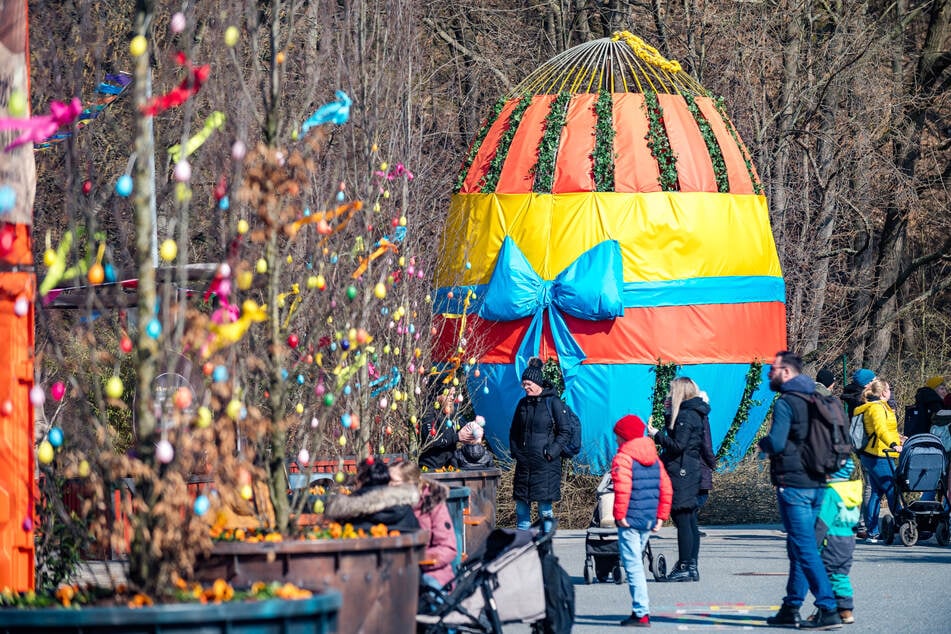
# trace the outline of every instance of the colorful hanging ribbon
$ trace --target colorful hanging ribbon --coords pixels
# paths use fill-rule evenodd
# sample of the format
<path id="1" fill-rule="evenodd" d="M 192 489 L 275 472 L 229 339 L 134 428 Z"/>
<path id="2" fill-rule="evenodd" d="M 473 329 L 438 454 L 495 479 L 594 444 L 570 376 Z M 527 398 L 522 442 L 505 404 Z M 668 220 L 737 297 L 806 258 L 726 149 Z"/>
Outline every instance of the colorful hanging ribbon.
<path id="1" fill-rule="evenodd" d="M 52 136 L 61 127 L 70 125 L 82 113 L 82 104 L 80 100 L 74 97 L 69 103 L 54 101 L 50 103 L 50 113 L 45 115 L 39 115 L 27 118 L 11 117 L 0 119 L 0 131 L 18 130 L 22 133 L 5 147 L 5 151 L 10 151 L 23 144 L 41 142 Z"/>
<path id="2" fill-rule="evenodd" d="M 188 74 L 177 87 L 165 94 L 154 97 L 140 109 L 147 116 L 155 116 L 171 108 L 180 106 L 197 93 L 201 87 L 209 79 L 211 67 L 207 64 L 196 67 L 192 66 L 190 62 L 180 51 L 175 58 L 178 65 L 188 69 Z"/>
<path id="3" fill-rule="evenodd" d="M 184 155 L 186 157 L 191 155 L 207 141 L 215 130 L 219 129 L 225 122 L 226 118 L 225 114 L 219 111 L 213 111 L 206 120 L 202 129 L 186 141 Z M 180 143 L 168 147 L 168 153 L 173 163 L 178 163 L 183 157 Z"/>

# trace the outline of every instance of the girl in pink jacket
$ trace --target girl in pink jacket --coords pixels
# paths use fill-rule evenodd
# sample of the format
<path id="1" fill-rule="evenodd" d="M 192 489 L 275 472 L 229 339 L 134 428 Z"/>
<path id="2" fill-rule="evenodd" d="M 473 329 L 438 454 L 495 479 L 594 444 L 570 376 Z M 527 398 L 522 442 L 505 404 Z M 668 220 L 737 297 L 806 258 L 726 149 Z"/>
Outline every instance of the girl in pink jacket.
<path id="1" fill-rule="evenodd" d="M 412 462 L 403 461 L 390 465 L 391 484 L 413 483 L 420 488 L 420 501 L 413 509 L 422 530 L 427 530 L 430 534 L 429 542 L 422 562 L 423 582 L 438 587 L 443 587 L 453 579 L 455 574 L 452 565 L 458 552 L 455 532 L 446 502 L 449 492 L 448 487 L 437 482 L 422 479 L 419 466 Z"/>

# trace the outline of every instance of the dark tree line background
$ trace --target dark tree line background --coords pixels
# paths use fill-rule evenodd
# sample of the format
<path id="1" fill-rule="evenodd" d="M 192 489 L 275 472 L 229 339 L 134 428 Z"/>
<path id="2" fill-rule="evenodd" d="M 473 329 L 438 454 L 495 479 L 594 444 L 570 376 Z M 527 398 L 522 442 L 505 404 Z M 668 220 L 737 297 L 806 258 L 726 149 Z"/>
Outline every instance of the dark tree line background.
<path id="1" fill-rule="evenodd" d="M 195 157 L 189 260 L 222 261 L 225 215 L 215 210 L 211 191 L 219 177 L 214 157 L 227 154 L 234 137 L 288 142 L 299 123 L 341 88 L 355 101 L 350 123 L 332 133 L 313 185 L 333 195 L 340 180 L 367 188 L 376 155 L 404 163 L 417 177 L 398 197 L 410 216 L 410 239 L 422 253 L 436 250 L 454 175 L 490 106 L 539 64 L 570 46 L 620 30 L 632 31 L 681 64 L 711 92 L 723 97 L 764 181 L 786 283 L 789 344 L 817 366 L 868 367 L 895 381 L 905 397 L 927 376 L 947 370 L 951 338 L 951 216 L 948 212 L 951 171 L 951 0 L 642 0 L 484 0 L 460 3 L 443 0 L 138 1 L 153 6 L 153 91 L 162 94 L 182 80 L 170 51 L 183 50 L 197 63 L 212 63 L 212 80 L 187 107 L 168 112 L 155 144 L 161 149 L 192 135 L 212 109 L 226 107 L 226 132 L 212 137 Z M 128 203 L 114 195 L 111 184 L 128 167 L 135 131 L 131 101 L 118 101 L 65 146 L 37 154 L 38 183 L 34 220 L 37 259 L 41 261 L 47 231 L 55 244 L 77 208 L 88 216 L 82 220 L 107 235 L 111 261 L 131 270 L 135 244 Z M 30 1 L 33 110 L 45 113 L 50 100 L 79 96 L 88 104 L 105 73 L 132 69 L 128 48 L 137 2 L 133 0 Z M 157 157 L 159 231 L 168 232 L 174 204 L 171 162 L 161 151 Z M 285 55 L 280 94 L 269 95 L 264 77 L 271 46 Z M 173 38 L 166 25 L 175 10 L 188 15 L 187 30 Z M 222 32 L 232 23 L 241 29 L 241 41 L 232 51 L 222 45 Z M 87 178 L 93 182 L 90 205 L 80 189 Z M 280 16 L 280 32 L 267 29 L 272 15 Z"/>

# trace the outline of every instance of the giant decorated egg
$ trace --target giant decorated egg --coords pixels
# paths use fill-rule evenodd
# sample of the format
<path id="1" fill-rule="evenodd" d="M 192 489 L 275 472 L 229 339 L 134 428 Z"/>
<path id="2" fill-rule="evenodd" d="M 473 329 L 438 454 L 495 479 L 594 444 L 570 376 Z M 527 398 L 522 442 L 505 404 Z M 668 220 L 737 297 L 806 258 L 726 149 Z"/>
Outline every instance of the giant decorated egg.
<path id="1" fill-rule="evenodd" d="M 506 449 L 514 406 L 523 395 L 519 377 L 531 356 L 558 360 L 565 382 L 564 398 L 582 420 L 583 451 L 578 459 L 601 471 L 616 450 L 612 424 L 627 413 L 650 416 L 658 364 L 677 364 L 679 375 L 692 377 L 711 399 L 710 424 L 716 449 L 728 439 L 733 457 L 744 454 L 771 403 L 765 378 L 767 361 L 786 346 L 785 289 L 761 183 L 750 156 L 723 105 L 679 66 L 630 33 L 621 32 L 571 49 L 547 62 L 495 105 L 472 144 L 456 181 L 440 252 L 435 298 L 437 340 L 433 357 L 444 367 L 464 367 L 474 409 L 486 419 L 486 436 L 495 447 Z"/>

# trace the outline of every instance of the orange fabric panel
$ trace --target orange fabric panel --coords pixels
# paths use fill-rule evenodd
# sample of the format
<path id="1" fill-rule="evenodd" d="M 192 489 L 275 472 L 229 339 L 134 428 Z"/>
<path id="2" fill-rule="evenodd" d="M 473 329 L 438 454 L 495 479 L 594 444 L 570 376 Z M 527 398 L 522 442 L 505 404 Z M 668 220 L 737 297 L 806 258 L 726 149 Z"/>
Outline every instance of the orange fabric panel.
<path id="1" fill-rule="evenodd" d="M 663 114 L 664 124 L 676 162 L 678 174 L 679 190 L 685 192 L 718 192 L 715 175 L 709 153 L 695 119 L 688 109 L 685 100 L 679 95 L 658 94 L 657 97 Z"/>
<path id="2" fill-rule="evenodd" d="M 586 363 L 655 364 L 660 359 L 685 364 L 720 363 L 742 363 L 770 357 L 786 347 L 785 306 L 781 301 L 738 304 L 717 304 L 625 309 L 624 317 L 613 321 L 590 321 L 566 316 L 565 320 L 575 339 L 587 356 Z M 512 363 L 529 323 L 529 318 L 510 322 L 491 322 L 470 315 L 467 325 L 466 340 L 483 342 L 481 363 Z M 455 330 L 444 328 L 449 335 L 437 343 L 433 358 L 440 360 L 448 359 L 455 350 Z M 554 353 L 554 346 L 548 333 L 546 320 L 546 330 L 542 343 L 542 357 Z"/>
<path id="3" fill-rule="evenodd" d="M 734 194 L 750 194 L 754 193 L 751 179 L 742 154 L 731 134 L 727 129 L 719 112 L 710 98 L 697 96 L 694 101 L 710 125 L 719 145 L 726 165 L 730 191 Z"/>
<path id="4" fill-rule="evenodd" d="M 466 350 L 464 357 L 484 353 L 478 359 L 483 363 L 514 363 L 516 354 L 531 321 L 532 317 L 506 322 L 493 322 L 470 315 L 467 321 L 467 326 L 463 337 L 468 341 L 478 341 L 478 349 Z M 432 356 L 435 361 L 447 361 L 457 353 L 458 331 L 458 319 L 435 314 L 432 327 L 437 331 L 433 341 Z M 549 356 L 558 359 L 547 318 L 543 328 L 540 357 L 546 360 Z"/>
<path id="5" fill-rule="evenodd" d="M 532 170 L 537 163 L 539 143 L 544 133 L 545 119 L 548 115 L 556 95 L 535 95 L 523 115 L 504 163 L 496 189 L 496 193 L 528 193 L 532 191 L 534 176 Z"/>
<path id="6" fill-rule="evenodd" d="M 33 409 L 28 397 L 35 376 L 33 366 L 35 275 L 24 272 L 0 272 L 0 340 L 5 343 L 0 349 L 0 402 L 9 400 L 13 407 L 10 415 L 0 415 L 0 464 L 5 465 L 0 480 L 0 586 L 22 591 L 34 589 L 34 555 L 33 532 L 23 530 L 23 519 L 33 518 L 34 483 L 33 476 L 35 472 L 33 443 L 34 439 Z M 8 262 L 31 263 L 29 228 L 26 224 L 6 225 L 5 229 L 15 231 L 16 239 L 11 250 L 4 259 Z M 30 303 L 26 316 L 16 316 L 13 305 L 20 296 Z"/>
<path id="7" fill-rule="evenodd" d="M 499 116 L 492 125 L 475 157 L 460 191 L 462 193 L 471 193 L 480 191 L 481 183 L 488 171 L 489 165 L 496 152 L 501 136 L 507 130 L 510 116 L 518 103 L 519 99 L 512 99 L 505 104 Z"/>
<path id="8" fill-rule="evenodd" d="M 615 157 L 615 191 L 629 193 L 662 191 L 659 181 L 659 168 L 647 145 L 648 123 L 645 111 L 643 95 L 638 93 L 614 93 L 613 98 L 613 115 L 615 131 L 614 147 Z"/>
<path id="9" fill-rule="evenodd" d="M 593 173 L 593 154 L 595 143 L 595 129 L 597 120 L 595 109 L 597 94 L 584 93 L 573 95 L 569 102 L 566 120 L 560 139 L 552 188 L 552 194 L 595 191 Z"/>

